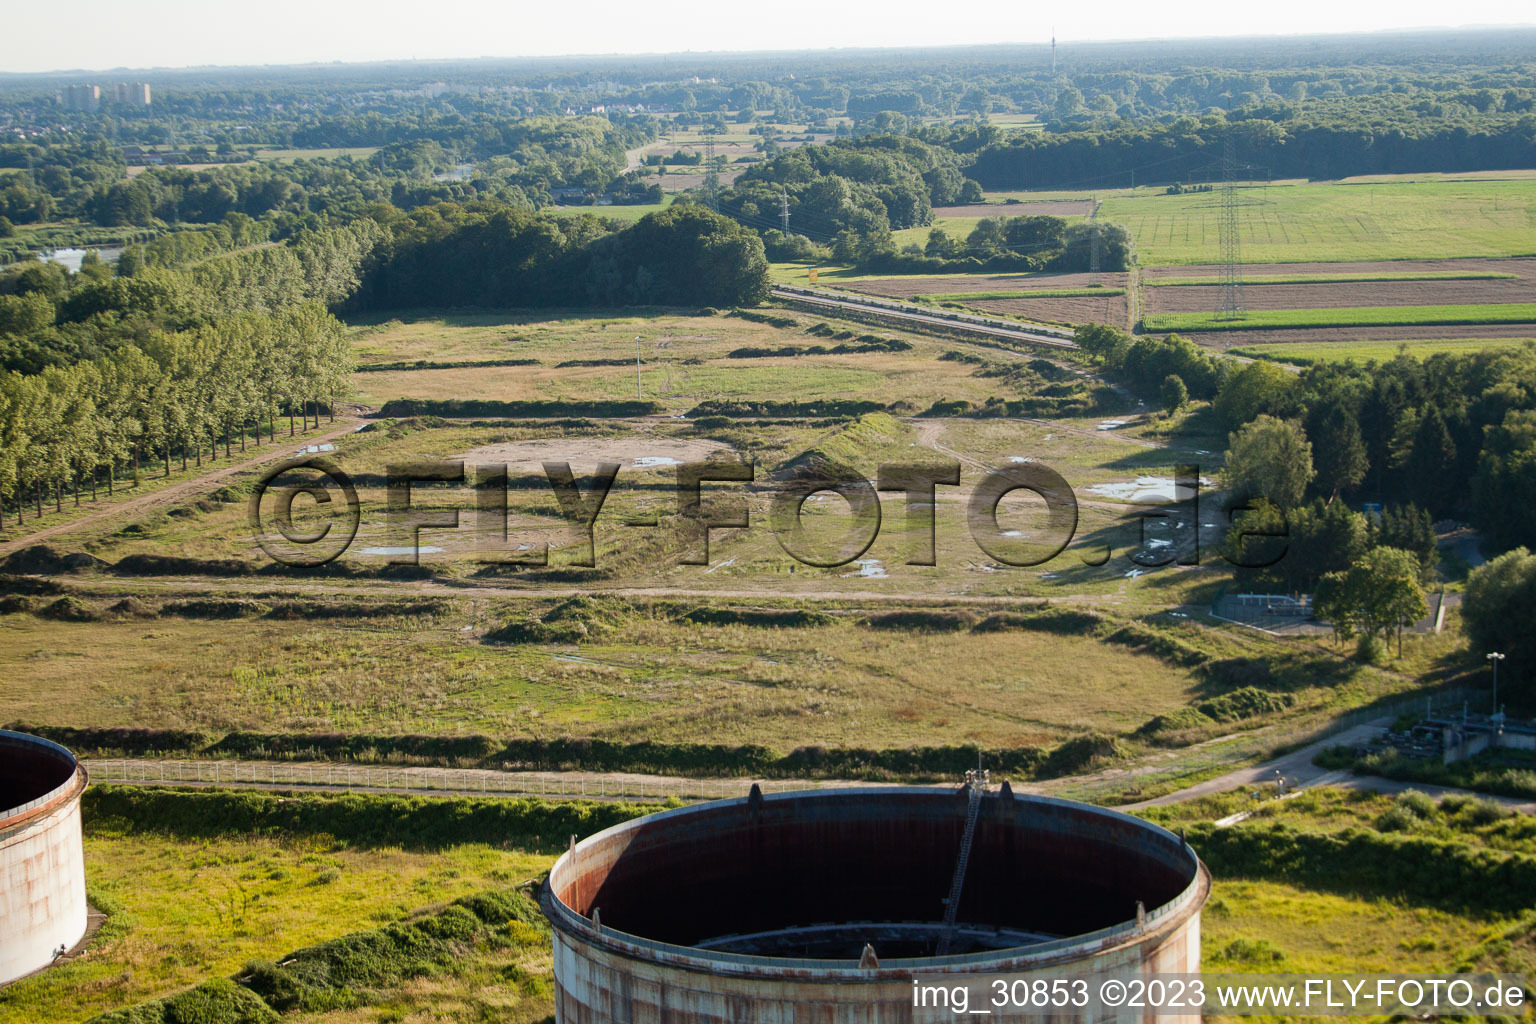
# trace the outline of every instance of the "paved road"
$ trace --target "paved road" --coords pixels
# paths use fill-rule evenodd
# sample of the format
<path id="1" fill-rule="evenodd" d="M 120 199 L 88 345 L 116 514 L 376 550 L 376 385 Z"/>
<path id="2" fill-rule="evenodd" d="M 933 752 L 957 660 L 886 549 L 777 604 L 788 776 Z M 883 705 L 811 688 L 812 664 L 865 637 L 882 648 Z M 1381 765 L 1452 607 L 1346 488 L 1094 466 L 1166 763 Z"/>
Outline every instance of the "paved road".
<path id="1" fill-rule="evenodd" d="M 1391 718 L 1382 718 L 1325 738 L 1281 757 L 1254 766 L 1242 768 L 1165 795 L 1118 808 L 1128 810 L 1177 803 L 1246 786 L 1261 785 L 1273 786 L 1279 777 L 1284 776 L 1291 791 L 1324 786 L 1332 786 L 1394 794 L 1412 789 L 1436 798 L 1451 794 L 1476 795 L 1522 813 L 1536 814 L 1536 801 L 1478 794 L 1463 789 L 1391 780 L 1374 776 L 1358 776 L 1350 772 L 1325 769 L 1313 764 L 1313 757 L 1329 747 L 1362 744 L 1390 724 Z"/>

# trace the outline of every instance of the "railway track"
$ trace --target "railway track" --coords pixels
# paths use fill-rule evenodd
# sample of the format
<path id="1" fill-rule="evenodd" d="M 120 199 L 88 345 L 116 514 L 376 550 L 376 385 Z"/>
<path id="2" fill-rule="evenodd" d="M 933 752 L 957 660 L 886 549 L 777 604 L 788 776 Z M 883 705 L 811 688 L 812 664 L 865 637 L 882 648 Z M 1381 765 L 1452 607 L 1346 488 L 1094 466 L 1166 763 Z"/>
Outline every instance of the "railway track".
<path id="1" fill-rule="evenodd" d="M 963 331 L 1028 344 L 1070 350 L 1077 349 L 1071 331 L 1047 325 L 1027 324 L 975 314 L 940 314 L 917 306 L 885 300 L 868 299 L 814 289 L 775 285 L 771 292 L 775 298 L 883 318 L 900 323 L 911 323 Z"/>

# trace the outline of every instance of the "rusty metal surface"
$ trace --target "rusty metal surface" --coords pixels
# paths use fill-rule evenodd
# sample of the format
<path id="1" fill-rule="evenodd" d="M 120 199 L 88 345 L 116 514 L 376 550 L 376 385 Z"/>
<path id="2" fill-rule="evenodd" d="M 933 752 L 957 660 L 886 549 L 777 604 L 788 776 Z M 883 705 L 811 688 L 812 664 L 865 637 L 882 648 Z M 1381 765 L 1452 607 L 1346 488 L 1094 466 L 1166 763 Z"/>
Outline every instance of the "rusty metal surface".
<path id="1" fill-rule="evenodd" d="M 58 947 L 73 947 L 87 930 L 87 909 L 79 801 L 88 779 L 70 752 L 47 741 L 14 733 L 0 734 L 0 793 L 9 807 L 0 808 L 0 985 L 50 964 Z"/>
<path id="2" fill-rule="evenodd" d="M 717 802 L 639 819 L 592 836 L 556 862 L 540 900 L 555 929 L 557 1017 L 561 1024 L 594 1022 L 821 1021 L 911 1020 L 910 979 L 917 973 L 1027 972 L 1086 973 L 1115 967 L 1167 971 L 1199 969 L 1199 910 L 1209 890 L 1209 875 L 1186 844 L 1161 828 L 1117 812 L 1048 798 L 992 794 L 985 798 L 960 919 L 975 924 L 995 923 L 1061 936 L 1028 946 L 943 957 L 881 957 L 881 967 L 860 969 L 856 960 L 818 960 L 707 951 L 691 945 L 707 936 L 836 921 L 920 921 L 938 919 L 964 822 L 965 798 L 928 788 L 829 791 Z M 1135 921 L 1138 898 L 1148 911 L 1141 926 Z"/>

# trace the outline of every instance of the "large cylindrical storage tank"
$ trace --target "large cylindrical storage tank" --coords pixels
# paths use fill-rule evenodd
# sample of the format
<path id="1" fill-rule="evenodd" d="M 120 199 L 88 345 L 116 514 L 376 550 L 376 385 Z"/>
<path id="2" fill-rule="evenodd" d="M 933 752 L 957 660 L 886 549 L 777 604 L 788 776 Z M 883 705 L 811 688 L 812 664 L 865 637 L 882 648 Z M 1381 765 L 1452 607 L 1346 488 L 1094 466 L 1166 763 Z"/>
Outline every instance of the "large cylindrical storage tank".
<path id="1" fill-rule="evenodd" d="M 69 950 L 85 936 L 88 912 L 83 856 L 80 799 L 88 781 L 85 770 L 71 752 L 57 744 L 35 736 L 0 730 L 0 985 L 51 964 L 61 946 Z"/>
<path id="2" fill-rule="evenodd" d="M 555 863 L 541 893 L 541 906 L 553 925 L 557 1024 L 868 1024 L 955 1019 L 913 1009 L 913 978 L 1001 973 L 1052 980 L 1110 973 L 1179 973 L 1199 971 L 1200 910 L 1209 892 L 1209 874 L 1181 837 L 1129 815 L 1067 800 L 1014 795 L 1006 786 L 981 797 L 953 930 L 942 922 L 967 824 L 968 790 L 902 787 L 806 791 L 715 802 L 658 813 L 610 828 L 575 845 Z M 1091 1015 L 1094 1020 L 1137 1020 L 1139 1012 Z M 1068 1011 L 1052 1011 L 1051 1020 L 1091 1019 Z M 867 944 L 877 960 L 860 960 Z"/>

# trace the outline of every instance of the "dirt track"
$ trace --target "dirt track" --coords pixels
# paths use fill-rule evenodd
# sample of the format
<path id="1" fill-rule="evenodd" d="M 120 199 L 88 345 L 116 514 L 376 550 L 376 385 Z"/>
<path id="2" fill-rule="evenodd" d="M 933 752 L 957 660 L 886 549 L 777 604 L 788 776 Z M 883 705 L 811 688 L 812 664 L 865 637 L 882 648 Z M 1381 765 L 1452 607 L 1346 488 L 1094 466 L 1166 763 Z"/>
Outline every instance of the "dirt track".
<path id="1" fill-rule="evenodd" d="M 295 457 L 296 446 L 330 442 L 355 431 L 359 422 L 355 417 L 338 417 L 335 426 L 321 434 L 289 439 L 262 447 L 253 455 L 247 450 L 248 458 L 209 467 L 207 471 L 190 479 L 135 497 L 112 501 L 68 521 L 10 538 L 0 544 L 0 557 L 111 518 L 140 514 L 157 509 L 180 504 L 191 498 L 206 496 L 230 478 L 259 466 Z"/>

